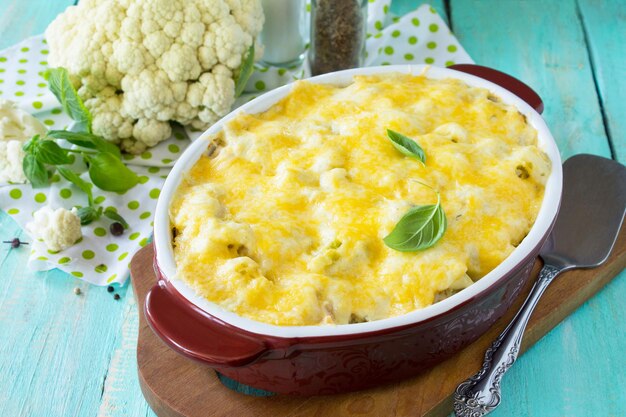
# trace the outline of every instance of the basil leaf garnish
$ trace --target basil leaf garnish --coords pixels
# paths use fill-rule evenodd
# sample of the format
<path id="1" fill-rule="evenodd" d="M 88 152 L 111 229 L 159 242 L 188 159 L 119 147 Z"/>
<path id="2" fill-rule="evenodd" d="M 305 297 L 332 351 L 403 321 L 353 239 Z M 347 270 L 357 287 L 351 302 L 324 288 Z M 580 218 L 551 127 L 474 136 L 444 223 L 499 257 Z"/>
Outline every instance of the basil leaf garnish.
<path id="1" fill-rule="evenodd" d="M 384 243 L 389 247 L 395 250 L 403 252 L 409 252 L 425 250 L 433 246 L 442 237 L 446 230 L 447 226 L 447 220 L 441 204 L 439 192 L 437 193 L 438 199 L 436 204 L 432 205 L 424 205 L 411 208 L 400 220 L 390 234 L 383 239 Z"/>
<path id="2" fill-rule="evenodd" d="M 426 157 L 423 149 L 413 140 L 397 132 L 387 129 L 387 134 L 392 143 L 395 148 L 403 154 L 410 157 L 414 158 L 425 164 Z"/>

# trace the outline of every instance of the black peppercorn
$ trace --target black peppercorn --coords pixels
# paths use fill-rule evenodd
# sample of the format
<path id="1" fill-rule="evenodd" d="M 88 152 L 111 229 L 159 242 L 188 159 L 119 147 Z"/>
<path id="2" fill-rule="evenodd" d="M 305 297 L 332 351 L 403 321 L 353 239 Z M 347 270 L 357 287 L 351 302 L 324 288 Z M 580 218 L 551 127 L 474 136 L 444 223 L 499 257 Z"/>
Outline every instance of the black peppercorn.
<path id="1" fill-rule="evenodd" d="M 114 297 L 115 300 L 119 300 L 120 299 L 120 295 L 119 294 L 115 294 Z"/>
<path id="2" fill-rule="evenodd" d="M 22 245 L 29 245 L 27 244 L 29 243 L 20 241 L 20 239 L 16 237 L 16 238 L 13 239 L 9 241 L 3 241 L 3 243 L 10 243 L 12 248 L 19 248 L 21 244 Z"/>
<path id="3" fill-rule="evenodd" d="M 112 286 L 108 286 L 107 289 L 108 292 L 110 293 L 114 291 L 114 287 Z"/>
<path id="4" fill-rule="evenodd" d="M 122 224 L 118 222 L 115 222 L 110 225 L 110 230 L 111 234 L 115 236 L 119 236 L 123 234 L 124 232 L 124 228 Z"/>

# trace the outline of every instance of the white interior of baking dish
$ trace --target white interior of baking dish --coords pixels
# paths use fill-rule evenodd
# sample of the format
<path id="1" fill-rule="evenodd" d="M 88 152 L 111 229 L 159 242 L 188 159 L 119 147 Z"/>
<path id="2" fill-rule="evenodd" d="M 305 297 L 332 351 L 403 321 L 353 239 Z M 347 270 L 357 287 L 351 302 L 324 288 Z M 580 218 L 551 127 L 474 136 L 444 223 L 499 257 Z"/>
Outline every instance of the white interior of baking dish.
<path id="1" fill-rule="evenodd" d="M 441 314 L 466 301 L 495 283 L 509 271 L 517 266 L 538 244 L 558 212 L 562 188 L 562 168 L 559 152 L 552 136 L 542 117 L 525 102 L 504 88 L 478 77 L 453 70 L 422 65 L 400 65 L 360 68 L 322 75 L 311 78 L 307 81 L 323 84 L 349 85 L 354 75 L 366 75 L 396 72 L 419 75 L 424 72 L 431 79 L 456 78 L 472 86 L 486 88 L 501 98 L 503 102 L 514 106 L 527 117 L 528 122 L 537 130 L 539 147 L 548 155 L 552 163 L 552 172 L 546 183 L 545 196 L 536 221 L 527 236 L 508 258 L 477 282 L 456 294 L 430 306 L 404 315 L 365 323 L 338 325 L 292 326 L 279 326 L 262 323 L 239 316 L 197 295 L 195 291 L 183 281 L 176 278 L 176 269 L 171 241 L 172 237 L 168 211 L 170 203 L 183 175 L 193 166 L 210 143 L 203 138 L 222 129 L 223 124 L 241 111 L 252 114 L 265 111 L 288 93 L 293 85 L 287 85 L 268 92 L 230 113 L 209 129 L 187 148 L 176 163 L 165 182 L 157 204 L 154 226 L 154 240 L 159 268 L 181 294 L 189 301 L 208 313 L 228 323 L 250 332 L 281 337 L 332 336 L 375 331 L 419 322 Z"/>

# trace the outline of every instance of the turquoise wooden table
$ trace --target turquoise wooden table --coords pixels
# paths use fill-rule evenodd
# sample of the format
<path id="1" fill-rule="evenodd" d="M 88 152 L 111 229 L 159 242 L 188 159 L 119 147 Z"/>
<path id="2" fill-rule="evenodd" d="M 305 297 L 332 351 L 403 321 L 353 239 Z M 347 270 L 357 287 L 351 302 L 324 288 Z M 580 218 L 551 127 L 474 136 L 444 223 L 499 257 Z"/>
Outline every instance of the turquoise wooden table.
<path id="1" fill-rule="evenodd" d="M 139 390 L 135 360 L 138 314 L 129 286 L 117 289 L 122 298 L 116 301 L 105 288 L 90 286 L 58 271 L 34 274 L 25 268 L 29 251 L 2 245 L 0 249 L 0 416 L 154 416 Z M 478 63 L 505 71 L 527 82 L 543 97 L 546 109 L 544 115 L 565 157 L 584 152 L 610 157 L 626 163 L 626 32 L 626 4 L 625 0 L 501 1 L 438 0 L 431 2 L 446 19 L 468 52 Z M 625 272 L 528 351 L 505 377 L 503 388 L 504 403 L 492 416 L 626 416 L 626 302 L 626 276 Z M 0 0 L 0 50 L 28 36 L 41 33 L 52 19 L 74 1 L 68 0 Z M 27 237 L 7 215 L 0 212 L 0 238 Z M 395 0 L 391 10 L 401 14 L 420 2 L 414 0 Z M 75 286 L 83 290 L 80 296 L 73 294 Z"/>

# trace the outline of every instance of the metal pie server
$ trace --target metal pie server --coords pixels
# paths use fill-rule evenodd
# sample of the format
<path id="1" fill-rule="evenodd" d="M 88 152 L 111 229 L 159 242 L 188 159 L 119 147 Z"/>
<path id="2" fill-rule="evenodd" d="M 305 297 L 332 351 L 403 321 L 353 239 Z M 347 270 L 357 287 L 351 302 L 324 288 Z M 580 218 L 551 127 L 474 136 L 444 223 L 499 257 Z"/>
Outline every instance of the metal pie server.
<path id="1" fill-rule="evenodd" d="M 454 410 L 457 417 L 481 417 L 493 411 L 501 401 L 500 384 L 502 376 L 512 366 L 518 355 L 524 331 L 534 308 L 547 287 L 561 272 L 576 268 L 594 268 L 606 261 L 616 241 L 623 222 L 626 209 L 626 167 L 614 161 L 596 156 L 583 154 L 572 157 L 565 162 L 563 168 L 563 192 L 560 211 L 550 236 L 540 252 L 544 265 L 527 299 L 513 320 L 487 350 L 481 370 L 459 385 L 454 394 Z"/>

